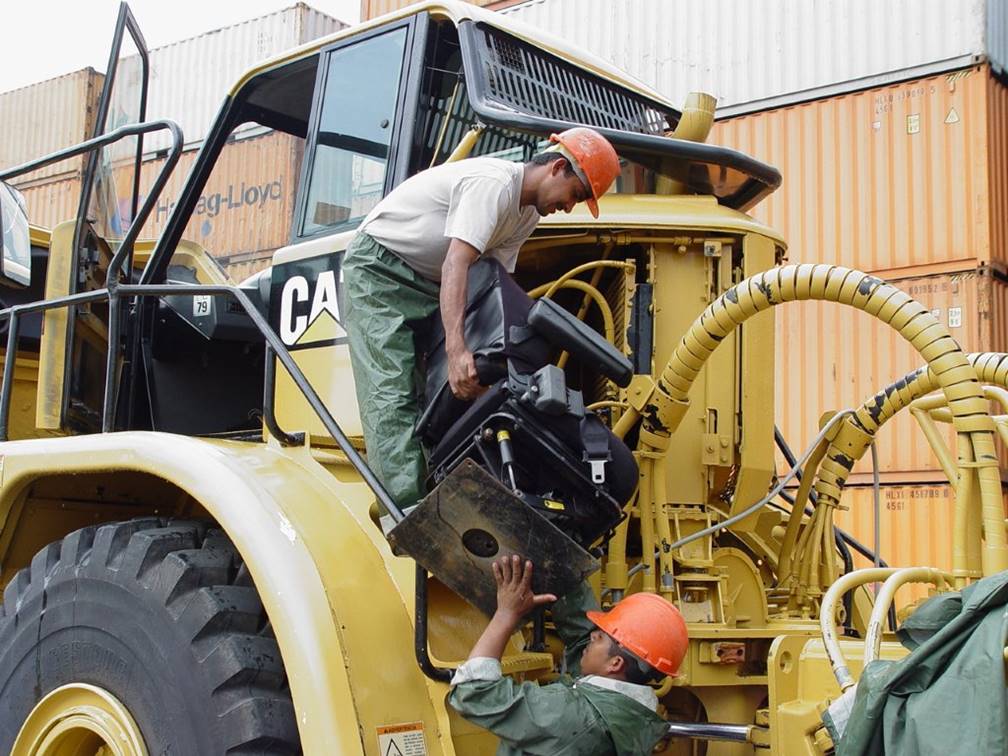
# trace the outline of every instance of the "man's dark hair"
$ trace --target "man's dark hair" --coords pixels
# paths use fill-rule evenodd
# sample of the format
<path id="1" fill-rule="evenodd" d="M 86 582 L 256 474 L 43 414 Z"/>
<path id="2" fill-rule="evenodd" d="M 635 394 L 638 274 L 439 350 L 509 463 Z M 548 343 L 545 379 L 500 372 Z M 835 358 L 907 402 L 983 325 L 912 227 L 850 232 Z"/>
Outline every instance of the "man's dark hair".
<path id="1" fill-rule="evenodd" d="M 529 162 L 536 165 L 547 165 L 558 160 L 564 161 L 564 169 L 567 176 L 575 175 L 569 160 L 562 154 L 558 152 L 553 152 L 543 151 L 533 155 Z"/>
<path id="2" fill-rule="evenodd" d="M 665 675 L 623 647 L 611 636 L 607 636 L 610 642 L 609 652 L 611 656 L 617 656 L 624 660 L 623 670 L 626 681 L 635 684 L 647 684 L 662 679 Z"/>

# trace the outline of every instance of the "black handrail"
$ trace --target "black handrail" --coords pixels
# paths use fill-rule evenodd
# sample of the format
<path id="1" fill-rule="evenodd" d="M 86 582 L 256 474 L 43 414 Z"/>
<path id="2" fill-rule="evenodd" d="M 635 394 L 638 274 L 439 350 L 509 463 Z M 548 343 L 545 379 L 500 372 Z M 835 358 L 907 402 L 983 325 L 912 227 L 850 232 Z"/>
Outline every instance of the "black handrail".
<path id="1" fill-rule="evenodd" d="M 8 344 L 15 340 L 19 316 L 23 313 L 53 309 L 57 307 L 126 296 L 213 295 L 231 295 L 236 299 L 264 337 L 268 348 L 273 351 L 306 399 L 327 431 L 337 442 L 344 454 L 376 495 L 381 503 L 397 523 L 403 519 L 404 515 L 385 488 L 350 442 L 276 333 L 244 292 L 238 286 L 226 284 L 169 284 L 147 285 L 122 284 L 112 289 L 102 289 L 40 302 L 12 306 L 0 311 L 0 321 L 11 318 L 11 328 L 8 334 Z M 0 440 L 6 440 L 10 393 L 10 378 L 13 371 L 13 350 L 9 349 L 5 359 L 2 394 L 0 398 Z M 118 351 L 118 347 L 109 340 L 109 351 Z M 114 397 L 105 396 L 106 404 L 114 401 Z M 106 386 L 113 385 L 106 375 Z M 115 365 L 114 358 L 109 364 Z"/>

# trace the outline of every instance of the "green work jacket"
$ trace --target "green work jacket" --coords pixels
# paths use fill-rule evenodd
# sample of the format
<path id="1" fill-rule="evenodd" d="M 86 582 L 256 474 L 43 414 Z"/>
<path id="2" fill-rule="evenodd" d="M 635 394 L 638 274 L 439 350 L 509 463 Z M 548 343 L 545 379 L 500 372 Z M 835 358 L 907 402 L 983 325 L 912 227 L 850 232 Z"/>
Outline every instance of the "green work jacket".
<path id="1" fill-rule="evenodd" d="M 564 674 L 558 682 L 543 686 L 531 682 L 517 683 L 510 678 L 501 676 L 499 662 L 494 659 L 473 659 L 461 667 L 447 701 L 466 719 L 500 737 L 498 756 L 526 754 L 540 756 L 646 756 L 667 731 L 667 723 L 654 712 L 657 701 L 650 687 L 594 676 L 576 678 Z M 559 635 L 565 643 L 566 669 L 575 676 L 580 673 L 580 656 L 594 626 L 585 615 L 585 610 L 598 606 L 590 589 L 586 584 L 554 605 L 553 616 Z"/>

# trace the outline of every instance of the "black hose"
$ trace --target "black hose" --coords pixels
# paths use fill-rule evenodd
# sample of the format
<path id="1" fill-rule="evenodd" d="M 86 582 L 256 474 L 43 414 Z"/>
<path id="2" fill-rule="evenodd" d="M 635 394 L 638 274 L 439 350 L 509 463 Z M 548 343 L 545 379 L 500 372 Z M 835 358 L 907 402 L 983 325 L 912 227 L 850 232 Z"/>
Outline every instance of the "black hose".
<path id="1" fill-rule="evenodd" d="M 843 560 L 845 573 L 853 571 L 853 561 L 849 546 L 853 548 L 866 558 L 882 567 L 888 567 L 888 564 L 873 552 L 840 528 L 834 524 L 835 542 Z M 775 425 L 774 430 L 775 442 L 788 464 L 793 467 L 796 463 L 796 458 L 783 436 L 779 428 Z M 846 634 L 851 634 L 853 630 L 851 625 L 853 593 L 849 591 L 844 597 L 845 619 L 844 630 Z M 896 618 L 894 606 L 890 606 L 888 614 L 889 624 L 892 631 L 896 630 Z M 782 491 L 781 496 L 792 506 L 796 503 L 793 498 Z M 813 504 L 817 503 L 816 492 L 810 491 L 810 499 Z M 812 514 L 812 508 L 806 505 L 804 514 Z M 802 479 L 799 471 L 796 476 L 799 481 Z"/>

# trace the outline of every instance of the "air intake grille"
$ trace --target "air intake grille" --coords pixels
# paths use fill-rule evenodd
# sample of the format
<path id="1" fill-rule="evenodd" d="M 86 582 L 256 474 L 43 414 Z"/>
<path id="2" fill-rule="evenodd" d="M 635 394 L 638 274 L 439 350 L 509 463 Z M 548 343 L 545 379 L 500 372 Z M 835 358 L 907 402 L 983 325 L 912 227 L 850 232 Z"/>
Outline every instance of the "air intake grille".
<path id="1" fill-rule="evenodd" d="M 617 130 L 660 135 L 672 126 L 664 112 L 654 103 L 502 33 L 482 26 L 476 37 L 481 48 L 479 58 L 484 66 L 487 99 L 522 113 Z"/>

